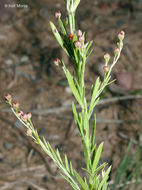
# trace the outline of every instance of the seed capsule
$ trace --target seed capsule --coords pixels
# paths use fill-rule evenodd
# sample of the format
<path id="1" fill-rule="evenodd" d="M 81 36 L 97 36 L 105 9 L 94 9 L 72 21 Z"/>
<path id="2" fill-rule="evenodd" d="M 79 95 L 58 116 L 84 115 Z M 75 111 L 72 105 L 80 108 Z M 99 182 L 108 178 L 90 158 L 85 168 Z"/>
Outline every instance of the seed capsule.
<path id="1" fill-rule="evenodd" d="M 108 66 L 104 66 L 103 69 L 106 74 L 109 70 L 109 67 Z"/>
<path id="2" fill-rule="evenodd" d="M 108 62 L 110 58 L 110 57 L 109 53 L 105 53 L 104 56 L 105 61 L 107 61 Z"/>
<path id="3" fill-rule="evenodd" d="M 120 33 L 118 35 L 119 40 L 123 40 L 125 36 L 125 32 L 124 31 L 120 31 Z"/>

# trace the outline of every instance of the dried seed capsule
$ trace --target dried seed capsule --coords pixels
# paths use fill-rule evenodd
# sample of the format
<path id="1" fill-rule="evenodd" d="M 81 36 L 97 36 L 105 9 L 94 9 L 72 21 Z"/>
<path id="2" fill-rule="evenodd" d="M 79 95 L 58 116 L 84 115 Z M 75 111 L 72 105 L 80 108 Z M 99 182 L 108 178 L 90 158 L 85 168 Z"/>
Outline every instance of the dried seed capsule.
<path id="1" fill-rule="evenodd" d="M 120 33 L 118 35 L 119 40 L 123 40 L 125 36 L 125 32 L 124 31 L 120 31 Z"/>
<path id="2" fill-rule="evenodd" d="M 73 34 L 68 34 L 68 39 L 71 40 L 73 39 Z"/>
<path id="3" fill-rule="evenodd" d="M 103 69 L 106 74 L 109 70 L 109 67 L 108 66 L 104 66 Z"/>
<path id="4" fill-rule="evenodd" d="M 105 61 L 107 61 L 108 62 L 110 58 L 110 57 L 109 53 L 105 53 L 104 56 Z"/>
<path id="5" fill-rule="evenodd" d="M 55 18 L 60 18 L 61 17 L 61 13 L 62 12 L 58 11 L 56 12 L 55 13 Z"/>

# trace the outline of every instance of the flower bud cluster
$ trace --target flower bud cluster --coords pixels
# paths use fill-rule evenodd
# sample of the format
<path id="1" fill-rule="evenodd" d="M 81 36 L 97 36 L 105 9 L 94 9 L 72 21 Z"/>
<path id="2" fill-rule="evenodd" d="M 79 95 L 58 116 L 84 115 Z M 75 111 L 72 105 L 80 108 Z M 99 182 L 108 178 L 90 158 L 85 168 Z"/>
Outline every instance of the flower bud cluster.
<path id="1" fill-rule="evenodd" d="M 84 44 L 84 38 L 83 34 L 81 30 L 78 30 L 77 33 L 78 40 L 75 42 L 75 47 L 81 49 L 82 48 L 83 50 Z"/>
<path id="2" fill-rule="evenodd" d="M 19 112 L 21 112 L 20 117 L 22 120 L 22 121 L 27 122 L 31 119 L 32 115 L 30 112 L 24 113 L 21 111 Z"/>
<path id="3" fill-rule="evenodd" d="M 12 103 L 12 98 L 10 94 L 6 94 L 5 97 L 6 102 L 8 102 L 10 106 L 14 109 L 17 115 L 21 120 L 22 118 L 22 121 L 26 122 L 31 119 L 32 116 L 30 112 L 25 113 L 27 114 L 23 113 L 20 109 L 19 111 L 19 103 L 15 101 L 15 102 Z"/>
<path id="4" fill-rule="evenodd" d="M 118 41 L 117 46 L 114 50 L 114 55 L 117 56 L 120 52 L 121 47 L 122 49 L 123 44 L 123 40 L 125 36 L 125 35 L 124 31 L 120 31 L 120 33 L 118 35 L 119 43 Z M 110 55 L 107 53 L 105 53 L 104 56 L 105 62 L 105 66 L 103 67 L 104 73 L 107 73 L 109 70 L 108 63 L 110 59 Z"/>
<path id="5" fill-rule="evenodd" d="M 105 53 L 104 56 L 105 62 L 105 66 L 103 67 L 104 73 L 107 73 L 109 70 L 108 63 L 110 59 L 110 54 L 109 53 Z"/>
<path id="6" fill-rule="evenodd" d="M 120 31 L 118 35 L 119 42 L 117 44 L 118 48 L 115 49 L 114 53 L 117 54 L 118 54 L 123 45 L 123 40 L 125 36 L 125 32 L 124 31 Z"/>

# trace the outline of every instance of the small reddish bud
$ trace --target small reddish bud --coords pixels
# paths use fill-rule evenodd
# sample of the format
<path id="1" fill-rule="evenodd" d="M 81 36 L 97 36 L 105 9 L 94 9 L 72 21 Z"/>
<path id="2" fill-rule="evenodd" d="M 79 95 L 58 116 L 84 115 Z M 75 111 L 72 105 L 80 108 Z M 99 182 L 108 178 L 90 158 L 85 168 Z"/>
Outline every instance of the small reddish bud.
<path id="1" fill-rule="evenodd" d="M 24 113 L 20 110 L 19 109 L 17 113 L 18 117 L 19 117 Z"/>
<path id="2" fill-rule="evenodd" d="M 21 115 L 21 119 L 26 122 L 27 120 L 28 119 L 26 114 L 22 113 Z"/>
<path id="3" fill-rule="evenodd" d="M 32 136 L 32 132 L 31 129 L 27 129 L 26 134 L 28 136 Z"/>
<path id="4" fill-rule="evenodd" d="M 103 69 L 106 74 L 109 70 L 109 67 L 108 66 L 104 66 Z"/>
<path id="5" fill-rule="evenodd" d="M 26 115 L 27 115 L 27 119 L 30 120 L 32 116 L 33 115 L 29 112 L 27 112 Z"/>
<path id="6" fill-rule="evenodd" d="M 76 41 L 75 44 L 76 49 L 77 48 L 81 48 L 82 45 L 80 41 Z"/>
<path id="7" fill-rule="evenodd" d="M 14 109 L 18 109 L 19 107 L 19 103 L 18 102 L 14 102 L 13 105 L 13 106 Z"/>
<path id="8" fill-rule="evenodd" d="M 125 32 L 124 31 L 120 31 L 120 33 L 118 35 L 119 40 L 123 40 L 125 36 Z"/>
<path id="9" fill-rule="evenodd" d="M 12 99 L 10 94 L 6 94 L 5 96 L 5 100 L 9 102 L 11 102 Z"/>
<path id="10" fill-rule="evenodd" d="M 68 34 L 68 39 L 71 40 L 73 39 L 73 34 Z"/>
<path id="11" fill-rule="evenodd" d="M 78 29 L 77 34 L 80 38 L 82 35 L 82 31 L 80 30 L 79 31 Z"/>
<path id="12" fill-rule="evenodd" d="M 56 12 L 55 13 L 55 18 L 60 18 L 61 17 L 61 13 L 62 12 L 58 11 Z"/>
<path id="13" fill-rule="evenodd" d="M 116 56 L 120 51 L 120 49 L 119 48 L 115 48 L 114 53 Z"/>
<path id="14" fill-rule="evenodd" d="M 54 63 L 56 66 L 60 66 L 61 64 L 61 63 L 60 59 L 56 58 L 54 61 Z"/>
<path id="15" fill-rule="evenodd" d="M 110 58 L 110 57 L 109 53 L 105 53 L 104 56 L 105 61 L 107 61 L 108 62 Z"/>

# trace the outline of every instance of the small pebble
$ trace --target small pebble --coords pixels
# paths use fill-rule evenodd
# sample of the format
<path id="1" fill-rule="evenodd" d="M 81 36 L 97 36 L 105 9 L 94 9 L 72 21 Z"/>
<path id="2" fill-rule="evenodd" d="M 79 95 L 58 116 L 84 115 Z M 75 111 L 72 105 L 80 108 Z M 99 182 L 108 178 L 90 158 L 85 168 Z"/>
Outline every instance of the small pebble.
<path id="1" fill-rule="evenodd" d="M 123 88 L 128 91 L 132 89 L 133 88 L 133 84 L 134 80 L 132 75 L 129 73 L 117 73 L 116 75 L 115 73 L 116 83 L 117 84 L 122 88 Z"/>
<path id="2" fill-rule="evenodd" d="M 29 61 L 29 57 L 25 55 L 21 57 L 20 62 L 28 62 Z"/>
<path id="3" fill-rule="evenodd" d="M 66 87 L 65 90 L 66 93 L 71 94 L 72 94 L 72 92 L 70 88 L 71 87 Z"/>
<path id="4" fill-rule="evenodd" d="M 49 19 L 49 14 L 50 16 L 49 9 L 46 7 L 42 8 L 41 8 L 39 12 L 39 14 L 41 17 L 41 18 L 45 19 Z"/>
<path id="5" fill-rule="evenodd" d="M 4 145 L 4 146 L 7 150 L 11 150 L 14 146 L 13 143 L 9 142 L 5 142 Z"/>
<path id="6" fill-rule="evenodd" d="M 14 124 L 14 128 L 21 128 L 23 124 L 17 119 Z"/>

